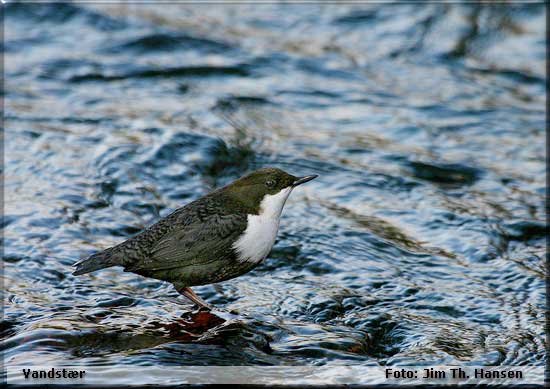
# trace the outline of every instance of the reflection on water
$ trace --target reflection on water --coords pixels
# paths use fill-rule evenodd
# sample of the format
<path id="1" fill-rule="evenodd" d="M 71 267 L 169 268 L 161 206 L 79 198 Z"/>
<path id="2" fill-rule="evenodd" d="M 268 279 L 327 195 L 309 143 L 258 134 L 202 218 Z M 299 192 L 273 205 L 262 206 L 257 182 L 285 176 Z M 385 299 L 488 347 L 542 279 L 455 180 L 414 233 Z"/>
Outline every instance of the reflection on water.
<path id="1" fill-rule="evenodd" d="M 1 324 L 2 347 L 7 363 L 76 363 L 92 365 L 206 365 L 439 364 L 542 365 L 544 356 L 543 323 L 544 285 L 544 14 L 542 5 L 359 5 L 279 4 L 210 6 L 194 4 L 174 6 L 83 4 L 7 4 L 6 9 L 6 208 L 4 222 L 5 314 Z M 232 281 L 196 288 L 202 297 L 220 309 L 213 312 L 195 312 L 168 284 L 109 269 L 83 277 L 72 277 L 70 265 L 83 256 L 119 242 L 179 206 L 260 166 L 278 166 L 294 174 L 320 174 L 319 178 L 287 200 L 277 243 L 267 260 L 253 272 Z"/>

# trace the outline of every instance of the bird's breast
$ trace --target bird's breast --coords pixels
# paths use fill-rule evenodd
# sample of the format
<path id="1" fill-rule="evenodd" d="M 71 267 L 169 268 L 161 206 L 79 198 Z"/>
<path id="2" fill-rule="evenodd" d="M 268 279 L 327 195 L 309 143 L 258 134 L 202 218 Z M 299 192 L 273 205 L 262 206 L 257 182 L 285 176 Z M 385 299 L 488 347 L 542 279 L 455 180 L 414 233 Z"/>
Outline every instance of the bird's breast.
<path id="1" fill-rule="evenodd" d="M 275 242 L 279 225 L 279 217 L 270 217 L 263 215 L 254 215 L 248 214 L 247 227 L 242 235 L 237 239 L 233 245 L 233 249 L 237 252 L 237 257 L 240 262 L 260 262 L 268 255 L 272 247 Z"/>

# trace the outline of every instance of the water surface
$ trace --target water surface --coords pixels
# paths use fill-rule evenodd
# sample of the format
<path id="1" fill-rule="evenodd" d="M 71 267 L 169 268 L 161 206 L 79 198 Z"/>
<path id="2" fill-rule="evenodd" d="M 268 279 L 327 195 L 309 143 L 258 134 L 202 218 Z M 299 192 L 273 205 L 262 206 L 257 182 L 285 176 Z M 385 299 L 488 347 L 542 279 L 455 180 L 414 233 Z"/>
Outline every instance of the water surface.
<path id="1" fill-rule="evenodd" d="M 5 179 L 3 351 L 7 364 L 156 365 L 416 365 L 420 364 L 543 365 L 544 356 L 544 51 L 544 10 L 542 5 L 317 5 L 313 4 L 205 5 L 7 4 L 6 9 Z M 321 177 L 294 191 L 285 208 L 277 242 L 266 261 L 249 274 L 227 282 L 195 288 L 202 297 L 225 312 L 220 318 L 197 312 L 168 284 L 111 268 L 82 277 L 71 276 L 71 265 L 80 258 L 120 242 L 176 208 L 256 168 L 275 165 L 297 175 L 317 174 Z"/>

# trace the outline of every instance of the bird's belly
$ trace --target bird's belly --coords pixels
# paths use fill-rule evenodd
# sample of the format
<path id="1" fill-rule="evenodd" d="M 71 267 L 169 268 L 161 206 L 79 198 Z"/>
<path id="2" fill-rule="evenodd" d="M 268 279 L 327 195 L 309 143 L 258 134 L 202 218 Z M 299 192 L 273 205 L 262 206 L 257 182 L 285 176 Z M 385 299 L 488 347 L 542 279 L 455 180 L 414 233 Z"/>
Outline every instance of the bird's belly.
<path id="1" fill-rule="evenodd" d="M 256 263 L 262 261 L 269 253 L 275 241 L 279 225 L 279 218 L 267 218 L 260 215 L 249 215 L 247 228 L 237 241 L 232 245 L 237 254 L 237 258 L 239 262 L 252 262 Z"/>
<path id="2" fill-rule="evenodd" d="M 207 264 L 193 265 L 171 270 L 165 273 L 157 273 L 154 278 L 162 279 L 174 283 L 177 288 L 185 286 L 193 286 L 210 284 L 225 281 L 239 276 L 248 272 L 258 265 L 258 262 L 240 262 L 233 256 L 220 258 Z"/>

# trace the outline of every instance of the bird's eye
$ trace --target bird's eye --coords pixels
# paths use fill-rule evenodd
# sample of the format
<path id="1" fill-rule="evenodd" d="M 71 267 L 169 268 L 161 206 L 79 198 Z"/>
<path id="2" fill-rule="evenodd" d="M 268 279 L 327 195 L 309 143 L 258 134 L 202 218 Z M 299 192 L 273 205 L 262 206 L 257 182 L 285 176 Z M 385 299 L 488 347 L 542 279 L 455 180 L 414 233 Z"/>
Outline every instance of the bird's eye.
<path id="1" fill-rule="evenodd" d="M 274 187 L 275 185 L 275 181 L 273 180 L 270 180 L 266 181 L 265 185 L 270 188 Z"/>

